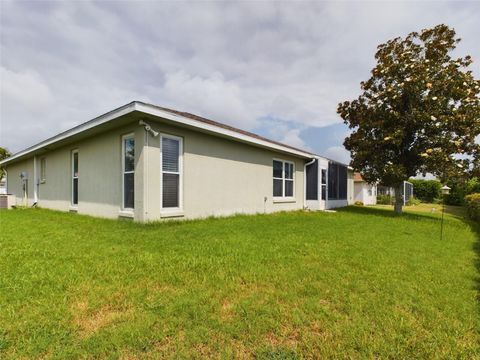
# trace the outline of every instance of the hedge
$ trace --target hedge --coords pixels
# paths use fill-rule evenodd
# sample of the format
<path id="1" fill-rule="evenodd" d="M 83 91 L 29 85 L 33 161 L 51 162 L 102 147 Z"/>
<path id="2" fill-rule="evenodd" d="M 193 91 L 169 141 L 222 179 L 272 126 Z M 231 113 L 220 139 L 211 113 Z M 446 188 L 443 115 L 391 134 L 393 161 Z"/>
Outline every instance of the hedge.
<path id="1" fill-rule="evenodd" d="M 465 196 L 465 201 L 467 209 L 467 213 L 470 218 L 477 221 L 480 221 L 480 193 L 476 193 Z"/>
<path id="2" fill-rule="evenodd" d="M 480 193 L 480 179 L 474 177 L 465 182 L 454 180 L 448 182 L 448 186 L 451 187 L 450 193 L 445 199 L 446 204 L 451 205 L 465 205 L 466 203 L 465 196 L 471 194 Z"/>
<path id="3" fill-rule="evenodd" d="M 440 182 L 436 180 L 408 179 L 413 185 L 413 191 L 415 197 L 423 202 L 432 203 L 441 196 L 441 186 L 442 186 Z"/>

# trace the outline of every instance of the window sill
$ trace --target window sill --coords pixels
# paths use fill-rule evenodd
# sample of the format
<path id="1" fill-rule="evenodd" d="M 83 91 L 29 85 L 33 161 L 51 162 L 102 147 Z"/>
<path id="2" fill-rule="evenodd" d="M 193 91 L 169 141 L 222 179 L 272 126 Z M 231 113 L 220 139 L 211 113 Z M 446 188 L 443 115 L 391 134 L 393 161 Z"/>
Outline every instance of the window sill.
<path id="1" fill-rule="evenodd" d="M 295 203 L 296 201 L 296 199 L 292 197 L 287 197 L 289 198 L 273 198 L 273 203 Z"/>
<path id="2" fill-rule="evenodd" d="M 170 211 L 164 211 L 160 213 L 160 217 L 163 218 L 179 217 L 183 217 L 184 215 L 184 211 L 180 210 L 174 210 Z"/>
<path id="3" fill-rule="evenodd" d="M 133 218 L 134 217 L 134 213 L 133 210 L 120 210 L 118 214 L 119 217 L 129 218 Z"/>

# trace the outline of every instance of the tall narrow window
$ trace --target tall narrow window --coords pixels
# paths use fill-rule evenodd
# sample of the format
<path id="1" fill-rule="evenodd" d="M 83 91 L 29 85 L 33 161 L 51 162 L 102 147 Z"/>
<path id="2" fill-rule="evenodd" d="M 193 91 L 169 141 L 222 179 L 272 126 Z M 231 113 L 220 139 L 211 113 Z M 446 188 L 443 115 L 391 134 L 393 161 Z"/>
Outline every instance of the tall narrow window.
<path id="1" fill-rule="evenodd" d="M 273 160 L 273 196 L 276 197 L 282 197 L 283 195 L 283 161 Z"/>
<path id="2" fill-rule="evenodd" d="M 123 209 L 134 209 L 134 179 L 135 145 L 134 135 L 130 134 L 123 137 L 122 147 L 123 159 Z"/>
<path id="3" fill-rule="evenodd" d="M 273 197 L 294 197 L 294 164 L 291 162 L 279 160 L 273 160 Z"/>
<path id="4" fill-rule="evenodd" d="M 321 194 L 322 200 L 326 200 L 327 188 L 326 190 L 327 184 L 327 170 L 325 169 L 321 169 Z"/>
<path id="5" fill-rule="evenodd" d="M 177 137 L 166 135 L 161 135 L 162 161 L 162 208 L 166 209 L 177 208 L 181 208 L 181 182 L 182 162 L 181 164 L 182 156 L 182 139 Z"/>
<path id="6" fill-rule="evenodd" d="M 79 163 L 78 150 L 74 150 L 73 152 L 72 150 L 72 197 L 71 202 L 72 200 L 72 205 L 78 205 L 78 190 L 79 168 Z"/>
<path id="7" fill-rule="evenodd" d="M 45 183 L 46 181 L 46 159 L 44 156 L 40 161 L 40 181 L 41 183 Z"/>

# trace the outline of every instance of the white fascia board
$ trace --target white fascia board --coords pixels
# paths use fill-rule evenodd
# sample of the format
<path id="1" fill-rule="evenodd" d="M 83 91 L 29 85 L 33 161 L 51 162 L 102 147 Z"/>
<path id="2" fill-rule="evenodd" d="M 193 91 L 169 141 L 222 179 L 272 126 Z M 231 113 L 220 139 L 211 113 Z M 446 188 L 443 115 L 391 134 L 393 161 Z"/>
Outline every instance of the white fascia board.
<path id="1" fill-rule="evenodd" d="M 57 142 L 85 131 L 112 120 L 123 115 L 125 115 L 135 110 L 135 103 L 129 103 L 129 104 L 107 113 L 59 134 L 21 151 L 17 153 L 10 157 L 0 161 L 0 165 L 8 164 L 10 162 L 16 159 L 41 149 Z"/>
<path id="2" fill-rule="evenodd" d="M 208 124 L 162 110 L 150 105 L 142 103 L 136 103 L 136 108 L 138 111 L 162 118 L 168 119 L 181 124 L 201 129 L 210 132 L 223 135 L 241 141 L 262 146 L 268 148 L 284 152 L 298 156 L 311 159 L 316 155 L 273 143 L 231 130 L 222 128 L 214 125 Z"/>

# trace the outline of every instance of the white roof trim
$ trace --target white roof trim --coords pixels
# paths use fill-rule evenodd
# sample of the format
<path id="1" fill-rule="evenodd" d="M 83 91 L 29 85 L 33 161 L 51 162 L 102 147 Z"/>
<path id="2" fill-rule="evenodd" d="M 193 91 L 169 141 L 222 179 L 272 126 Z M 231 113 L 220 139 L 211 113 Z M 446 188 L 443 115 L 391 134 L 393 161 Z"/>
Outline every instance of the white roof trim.
<path id="1" fill-rule="evenodd" d="M 208 124 L 163 110 L 151 105 L 135 101 L 73 128 L 16 153 L 7 159 L 0 161 L 0 165 L 8 164 L 10 162 L 46 147 L 57 142 L 78 134 L 102 124 L 109 122 L 119 117 L 135 111 L 139 111 L 148 114 L 174 121 L 174 122 L 201 129 L 209 132 L 223 135 L 227 137 L 248 143 L 253 144 L 298 156 L 306 158 L 313 158 L 318 156 L 310 153 L 260 139 L 228 129 L 226 129 L 210 124 Z"/>
<path id="2" fill-rule="evenodd" d="M 219 134 L 245 142 L 254 144 L 284 152 L 307 158 L 312 158 L 316 155 L 306 152 L 293 149 L 287 146 L 280 145 L 245 134 L 240 133 L 236 131 L 222 128 L 215 125 L 203 123 L 200 121 L 192 119 L 163 110 L 151 105 L 142 103 L 136 103 L 136 110 L 159 117 L 174 121 L 174 122 L 190 126 L 211 132 Z"/>
<path id="3" fill-rule="evenodd" d="M 135 110 L 135 101 L 119 108 L 93 119 L 89 121 L 41 142 L 28 148 L 16 153 L 12 156 L 1 161 L 0 160 L 0 165 L 6 164 L 16 159 L 24 156 L 34 152 L 59 141 L 80 133 L 87 130 L 95 127 L 101 124 L 106 123 L 116 118 L 129 113 Z"/>

